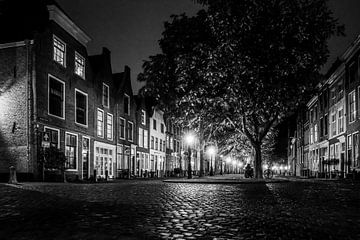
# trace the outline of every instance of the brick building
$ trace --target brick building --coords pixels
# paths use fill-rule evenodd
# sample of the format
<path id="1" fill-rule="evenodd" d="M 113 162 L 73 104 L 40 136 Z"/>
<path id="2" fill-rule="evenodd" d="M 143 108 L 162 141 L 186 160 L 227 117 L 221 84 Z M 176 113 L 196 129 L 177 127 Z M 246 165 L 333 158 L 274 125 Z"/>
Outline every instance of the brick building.
<path id="1" fill-rule="evenodd" d="M 360 46 L 360 35 L 337 60 L 330 69 L 327 74 L 325 79 L 318 85 L 318 94 L 311 99 L 307 104 L 307 108 L 300 110 L 297 114 L 297 130 L 290 134 L 296 137 L 288 147 L 292 148 L 296 147 L 296 152 L 289 150 L 290 157 L 295 157 L 297 166 L 301 169 L 295 172 L 293 167 L 291 170 L 293 174 L 305 176 L 334 177 L 358 176 L 360 171 L 359 140 L 360 120 L 360 116 L 359 112 L 360 108 L 360 84 L 359 80 Z"/>

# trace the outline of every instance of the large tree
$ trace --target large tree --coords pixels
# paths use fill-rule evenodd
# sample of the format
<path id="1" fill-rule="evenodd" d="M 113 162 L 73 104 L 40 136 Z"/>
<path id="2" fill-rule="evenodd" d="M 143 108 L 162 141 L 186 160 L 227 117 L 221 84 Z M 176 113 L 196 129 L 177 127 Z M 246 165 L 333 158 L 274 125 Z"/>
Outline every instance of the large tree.
<path id="1" fill-rule="evenodd" d="M 173 16 L 171 21 L 166 23 L 160 45 L 162 54 L 152 57 L 144 63 L 144 72 L 139 75 L 139 80 L 147 81 L 142 93 L 151 95 L 170 109 L 174 116 L 182 115 L 186 119 L 200 119 L 203 124 L 229 124 L 233 127 L 230 131 L 238 133 L 239 137 L 246 136 L 255 152 L 255 177 L 262 178 L 262 162 L 261 151 L 265 138 L 276 124 L 295 109 L 307 98 L 320 78 L 319 72 L 328 55 L 327 41 L 333 34 L 342 33 L 342 29 L 332 15 L 325 0 L 208 0 L 203 2 L 208 8 L 192 18 L 184 16 Z"/>

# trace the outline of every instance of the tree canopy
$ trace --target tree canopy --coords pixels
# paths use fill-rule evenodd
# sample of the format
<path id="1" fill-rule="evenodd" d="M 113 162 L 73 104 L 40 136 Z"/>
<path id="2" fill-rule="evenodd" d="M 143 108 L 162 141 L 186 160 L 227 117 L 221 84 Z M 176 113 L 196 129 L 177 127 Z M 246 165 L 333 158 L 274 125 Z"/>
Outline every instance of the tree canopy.
<path id="1" fill-rule="evenodd" d="M 153 97 L 173 116 L 184 121 L 201 123 L 205 126 L 219 126 L 227 124 L 223 134 L 236 133 L 235 138 L 246 138 L 255 151 L 255 177 L 262 177 L 261 151 L 265 139 L 271 135 L 274 126 L 295 109 L 307 98 L 321 78 L 319 72 L 328 57 L 327 41 L 333 34 L 341 34 L 343 29 L 333 17 L 326 0 L 208 0 L 199 1 L 208 7 L 192 17 L 184 15 L 172 16 L 169 22 L 165 22 L 165 29 L 159 42 L 162 52 L 144 62 L 143 71 L 137 79 L 147 82 L 141 93 Z"/>

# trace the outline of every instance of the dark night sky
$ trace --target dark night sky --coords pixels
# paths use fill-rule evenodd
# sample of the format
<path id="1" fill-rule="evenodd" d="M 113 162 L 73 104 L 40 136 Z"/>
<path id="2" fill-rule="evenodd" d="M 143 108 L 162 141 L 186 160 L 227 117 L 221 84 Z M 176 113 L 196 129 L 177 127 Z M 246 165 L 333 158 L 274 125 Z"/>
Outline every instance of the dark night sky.
<path id="1" fill-rule="evenodd" d="M 81 28 L 91 36 L 92 40 L 89 44 L 88 49 L 90 55 L 101 53 L 102 46 L 108 47 L 112 53 L 112 66 L 114 72 L 118 72 L 123 71 L 125 64 L 132 68 L 132 80 L 135 94 L 140 86 L 136 80 L 137 75 L 141 70 L 142 61 L 150 56 L 159 52 L 158 41 L 161 37 L 163 29 L 163 22 L 169 19 L 170 14 L 180 14 L 184 12 L 190 15 L 194 14 L 203 6 L 194 4 L 192 0 L 82 0 L 57 0 L 62 7 Z M 341 23 L 345 24 L 346 30 L 346 37 L 333 37 L 329 43 L 329 47 L 331 56 L 324 70 L 333 62 L 335 58 L 343 53 L 346 48 L 355 38 L 360 32 L 360 0 L 329 0 L 329 6 L 333 10 L 335 18 L 339 18 Z"/>

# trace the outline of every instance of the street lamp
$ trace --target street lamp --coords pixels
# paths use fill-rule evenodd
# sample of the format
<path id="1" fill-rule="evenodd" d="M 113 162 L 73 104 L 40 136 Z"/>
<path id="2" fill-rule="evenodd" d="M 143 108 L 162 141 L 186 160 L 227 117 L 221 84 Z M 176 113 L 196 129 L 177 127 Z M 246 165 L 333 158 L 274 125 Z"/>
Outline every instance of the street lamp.
<path id="1" fill-rule="evenodd" d="M 213 164 L 213 158 L 212 160 L 213 154 L 214 156 L 216 154 L 216 150 L 214 146 L 210 146 L 207 151 L 210 156 L 210 165 L 211 163 L 210 170 L 210 176 L 213 176 L 214 175 Z"/>
<path id="2" fill-rule="evenodd" d="M 191 160 L 191 144 L 194 142 L 195 138 L 193 134 L 189 133 L 185 136 L 185 142 L 187 143 L 188 147 L 188 179 L 191 179 L 192 177 Z"/>

